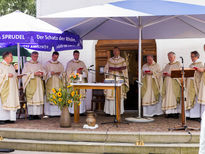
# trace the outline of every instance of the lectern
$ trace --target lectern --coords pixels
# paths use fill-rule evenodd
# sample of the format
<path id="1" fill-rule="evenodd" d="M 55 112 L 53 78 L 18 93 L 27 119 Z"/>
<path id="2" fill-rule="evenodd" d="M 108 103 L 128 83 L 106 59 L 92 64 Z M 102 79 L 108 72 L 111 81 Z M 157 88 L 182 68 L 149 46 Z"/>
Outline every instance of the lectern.
<path id="1" fill-rule="evenodd" d="M 185 108 L 185 104 L 184 87 L 184 78 L 193 77 L 194 77 L 195 69 L 189 68 L 181 68 L 183 69 L 173 70 L 171 72 L 171 78 L 177 78 L 181 79 L 181 126 L 172 128 L 169 128 L 169 130 L 184 130 L 186 131 L 191 130 L 200 130 L 197 128 L 192 128 L 187 126 L 186 123 Z"/>

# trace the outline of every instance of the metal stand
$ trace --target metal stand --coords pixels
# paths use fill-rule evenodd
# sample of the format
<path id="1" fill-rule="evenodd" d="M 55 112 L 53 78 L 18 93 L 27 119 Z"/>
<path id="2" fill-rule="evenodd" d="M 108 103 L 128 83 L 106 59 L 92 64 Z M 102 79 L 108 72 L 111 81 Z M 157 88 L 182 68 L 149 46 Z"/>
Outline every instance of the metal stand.
<path id="1" fill-rule="evenodd" d="M 112 124 L 116 126 L 117 128 L 118 126 L 118 124 L 130 124 L 127 122 L 123 121 L 119 121 L 117 120 L 116 109 L 117 108 L 116 101 L 116 96 L 117 98 L 116 93 L 116 82 L 117 82 L 116 78 L 119 77 L 123 77 L 118 75 L 106 73 L 106 75 L 110 75 L 114 76 L 115 90 L 115 114 L 114 121 L 110 122 L 107 122 L 101 123 L 102 125 L 105 124 Z"/>
<path id="2" fill-rule="evenodd" d="M 185 74 L 184 70 L 184 66 L 183 57 L 180 57 L 182 61 L 182 69 L 181 73 L 182 77 L 181 78 L 181 119 L 182 117 L 181 125 L 179 126 L 173 127 L 175 128 L 171 128 L 167 129 L 170 131 L 177 130 L 183 130 L 187 131 L 192 130 L 201 130 L 198 128 L 188 127 L 186 123 L 185 109 L 185 105 L 184 101 L 185 103 L 184 90 L 184 74 Z"/>
<path id="3" fill-rule="evenodd" d="M 7 153 L 14 152 L 16 150 L 12 149 L 0 149 L 0 154 L 2 152 Z"/>

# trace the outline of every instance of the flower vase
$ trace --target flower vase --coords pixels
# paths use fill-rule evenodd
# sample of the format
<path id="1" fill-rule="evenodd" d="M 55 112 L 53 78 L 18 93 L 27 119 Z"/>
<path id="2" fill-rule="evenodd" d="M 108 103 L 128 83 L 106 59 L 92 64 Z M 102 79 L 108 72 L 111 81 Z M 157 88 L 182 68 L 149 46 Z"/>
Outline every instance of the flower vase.
<path id="1" fill-rule="evenodd" d="M 66 128 L 71 127 L 71 120 L 69 111 L 67 106 L 64 106 L 61 112 L 60 121 L 60 127 L 62 127 Z"/>

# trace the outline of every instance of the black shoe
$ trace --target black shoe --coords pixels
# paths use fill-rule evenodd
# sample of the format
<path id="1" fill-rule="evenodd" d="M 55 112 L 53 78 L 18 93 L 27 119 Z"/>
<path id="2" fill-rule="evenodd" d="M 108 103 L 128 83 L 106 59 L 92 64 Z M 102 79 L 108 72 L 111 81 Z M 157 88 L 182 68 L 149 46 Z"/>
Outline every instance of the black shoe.
<path id="1" fill-rule="evenodd" d="M 190 120 L 201 122 L 201 118 L 190 118 Z"/>
<path id="2" fill-rule="evenodd" d="M 55 116 L 47 116 L 50 118 L 59 118 L 60 116 L 61 115 L 57 116 L 59 115 Z"/>
<path id="3" fill-rule="evenodd" d="M 35 114 L 34 119 L 39 120 L 41 119 L 41 117 L 37 115 L 36 116 Z"/>
<path id="4" fill-rule="evenodd" d="M 4 122 L 7 123 L 11 124 L 15 123 L 15 121 L 7 120 Z"/>
<path id="5" fill-rule="evenodd" d="M 176 114 L 172 114 L 172 118 L 177 119 L 179 118 L 179 114 L 178 113 Z"/>
<path id="6" fill-rule="evenodd" d="M 6 124 L 5 121 L 1 120 L 0 123 L 0 125 Z"/>
<path id="7" fill-rule="evenodd" d="M 85 113 L 81 113 L 80 116 L 86 116 L 86 114 Z"/>
<path id="8" fill-rule="evenodd" d="M 30 120 L 34 120 L 34 116 L 32 115 L 30 115 L 28 119 Z"/>

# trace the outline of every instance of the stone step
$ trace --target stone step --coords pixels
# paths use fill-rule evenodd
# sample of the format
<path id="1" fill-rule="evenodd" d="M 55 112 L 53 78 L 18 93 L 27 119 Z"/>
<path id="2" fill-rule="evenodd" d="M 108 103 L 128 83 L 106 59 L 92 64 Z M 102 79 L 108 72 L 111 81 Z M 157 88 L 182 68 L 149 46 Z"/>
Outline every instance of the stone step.
<path id="1" fill-rule="evenodd" d="M 4 138 L 4 140 L 0 141 L 0 148 L 12 148 L 16 150 L 35 151 L 59 152 L 74 152 L 81 153 L 79 152 L 94 153 L 119 153 L 117 154 L 123 153 L 130 154 L 128 153 L 143 154 L 197 154 L 198 152 L 199 145 L 194 143 L 179 143 L 159 144 L 147 143 L 146 142 L 144 146 L 136 146 L 135 143 L 119 143 L 111 142 L 113 143 L 101 142 L 85 142 L 63 141 L 55 141 L 37 140 L 15 139 L 10 139 Z"/>
<path id="2" fill-rule="evenodd" d="M 140 139 L 142 140 L 146 143 L 199 143 L 199 132 L 193 132 L 189 134 L 185 132 L 109 132 L 85 131 L 78 131 L 46 130 L 37 130 L 27 129 L 5 128 L 0 128 L 0 135 L 4 137 L 4 138 L 15 139 L 45 140 L 64 141 L 72 141 L 93 142 L 110 142 L 135 143 L 137 139 L 138 140 Z"/>

